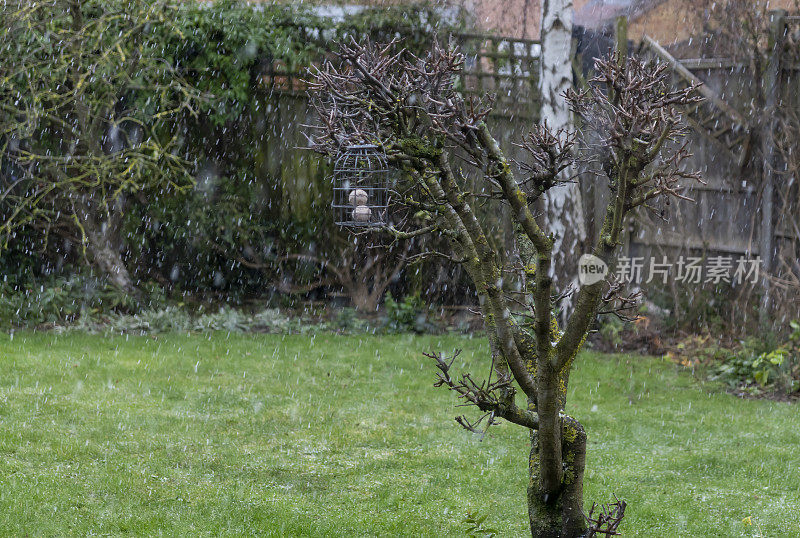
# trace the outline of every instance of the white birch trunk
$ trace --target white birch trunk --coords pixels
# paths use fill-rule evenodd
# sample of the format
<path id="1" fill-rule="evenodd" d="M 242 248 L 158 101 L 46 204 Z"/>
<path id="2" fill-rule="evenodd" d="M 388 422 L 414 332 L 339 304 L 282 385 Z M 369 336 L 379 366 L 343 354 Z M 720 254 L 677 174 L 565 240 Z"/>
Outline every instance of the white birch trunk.
<path id="1" fill-rule="evenodd" d="M 546 123 L 553 132 L 570 126 L 571 115 L 563 94 L 572 84 L 572 28 L 573 0 L 542 0 L 540 76 L 541 108 L 541 121 Z M 577 283 L 577 262 L 586 239 L 586 231 L 580 187 L 576 177 L 575 183 L 568 183 L 549 190 L 544 197 L 544 219 L 547 230 L 555 235 L 553 255 L 553 277 L 558 290 L 563 291 L 568 285 Z M 573 171 L 569 169 L 564 171 L 564 180 L 571 176 Z"/>

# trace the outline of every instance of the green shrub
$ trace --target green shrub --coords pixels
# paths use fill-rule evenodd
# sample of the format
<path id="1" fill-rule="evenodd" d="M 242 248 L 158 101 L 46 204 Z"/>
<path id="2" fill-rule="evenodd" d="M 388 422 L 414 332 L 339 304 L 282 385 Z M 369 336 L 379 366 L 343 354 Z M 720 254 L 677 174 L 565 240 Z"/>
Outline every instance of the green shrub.
<path id="1" fill-rule="evenodd" d="M 622 334 L 625 328 L 625 322 L 614 316 L 606 316 L 600 320 L 599 336 L 613 348 L 618 348 L 623 344 Z"/>
<path id="2" fill-rule="evenodd" d="M 359 317 L 357 312 L 354 308 L 348 307 L 337 309 L 336 314 L 328 325 L 331 330 L 344 333 L 363 332 L 368 329 L 368 323 Z"/>
<path id="3" fill-rule="evenodd" d="M 769 391 L 791 394 L 800 392 L 800 322 L 794 321 L 789 323 L 791 331 L 785 341 L 776 346 L 762 340 L 752 339 L 745 340 L 739 350 L 716 353 L 720 362 L 713 370 L 710 378 L 726 382 L 729 386 L 739 388 L 754 394 Z"/>
<path id="4" fill-rule="evenodd" d="M 106 329 L 116 332 L 129 332 L 133 333 L 140 332 L 148 333 L 153 332 L 186 331 L 194 328 L 192 319 L 186 310 L 175 306 L 170 306 L 160 309 L 144 311 L 133 315 L 114 316 L 106 325 L 99 325 L 95 330 Z"/>
<path id="5" fill-rule="evenodd" d="M 301 334 L 329 331 L 343 333 L 363 333 L 372 330 L 367 320 L 359 319 L 353 309 L 340 309 L 331 321 L 324 321 L 320 316 L 298 315 L 273 308 L 269 308 L 252 313 L 243 310 L 224 306 L 213 312 L 204 313 L 192 312 L 182 305 L 173 305 L 168 307 L 144 310 L 133 314 L 112 314 L 105 316 L 94 316 L 85 310 L 72 323 L 59 326 L 58 330 L 79 330 L 91 333 L 110 333 L 155 334 L 167 332 L 203 332 L 220 331 L 237 333 L 250 332 L 262 332 L 286 334 L 297 333 Z"/>
<path id="6" fill-rule="evenodd" d="M 418 293 L 405 296 L 403 300 L 399 302 L 394 299 L 391 293 L 387 293 L 385 300 L 385 318 L 384 331 L 392 333 L 401 333 L 412 332 L 421 333 L 428 332 L 432 327 L 427 318 L 427 308 L 423 301 Z"/>
<path id="7" fill-rule="evenodd" d="M 484 526 L 486 521 L 488 518 L 488 514 L 473 513 L 469 510 L 462 523 L 465 525 L 465 535 L 471 538 L 492 538 L 497 536 L 498 530 Z"/>
<path id="8" fill-rule="evenodd" d="M 77 274 L 67 277 L 63 276 L 24 280 L 7 280 L 0 282 L 0 320 L 5 324 L 21 326 L 34 326 L 44 324 L 54 324 L 74 321 L 84 312 L 92 316 L 135 310 L 140 305 L 136 299 L 115 287 L 98 278 Z"/>

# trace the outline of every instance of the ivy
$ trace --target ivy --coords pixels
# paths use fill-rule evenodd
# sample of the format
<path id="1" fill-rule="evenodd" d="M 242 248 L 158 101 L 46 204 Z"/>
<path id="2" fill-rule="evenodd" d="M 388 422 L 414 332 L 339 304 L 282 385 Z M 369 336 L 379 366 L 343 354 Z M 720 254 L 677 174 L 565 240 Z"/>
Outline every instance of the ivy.
<path id="1" fill-rule="evenodd" d="M 239 118 L 256 99 L 263 99 L 259 79 L 266 69 L 277 64 L 290 73 L 302 73 L 307 67 L 320 60 L 330 49 L 332 39 L 360 38 L 367 36 L 380 42 L 402 37 L 407 48 L 419 52 L 425 49 L 437 31 L 445 34 L 457 28 L 444 22 L 433 7 L 421 4 L 402 7 L 367 8 L 341 22 L 316 15 L 306 7 L 279 4 L 255 6 L 239 0 L 221 0 L 210 4 L 187 2 L 176 8 L 175 30 L 164 31 L 165 47 L 195 86 L 213 96 L 204 110 L 216 126 Z M 176 33 L 182 37 L 175 41 Z"/>

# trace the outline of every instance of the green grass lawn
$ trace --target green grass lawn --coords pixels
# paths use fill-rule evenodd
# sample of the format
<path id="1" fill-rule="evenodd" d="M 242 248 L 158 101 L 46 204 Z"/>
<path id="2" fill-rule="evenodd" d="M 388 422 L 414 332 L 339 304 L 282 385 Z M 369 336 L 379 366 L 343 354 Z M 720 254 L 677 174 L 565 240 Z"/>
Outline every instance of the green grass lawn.
<path id="1" fill-rule="evenodd" d="M 204 535 L 423 536 L 464 535 L 462 521 L 468 510 L 491 514 L 487 522 L 505 536 L 524 536 L 527 531 L 525 505 L 527 431 L 512 425 L 495 426 L 483 441 L 460 429 L 452 419 L 463 411 L 449 392 L 432 387 L 433 366 L 419 354 L 422 350 L 464 348 L 463 363 L 481 365 L 487 349 L 482 339 L 397 336 L 170 335 L 154 337 L 113 337 L 22 333 L 0 336 L 0 535 Z M 585 424 L 589 437 L 585 500 L 607 502 L 615 494 L 630 504 L 623 528 L 625 536 L 670 537 L 800 536 L 800 423 L 797 406 L 766 401 L 743 401 L 723 393 L 710 393 L 670 363 L 654 358 L 583 353 L 573 375 L 569 411 Z"/>

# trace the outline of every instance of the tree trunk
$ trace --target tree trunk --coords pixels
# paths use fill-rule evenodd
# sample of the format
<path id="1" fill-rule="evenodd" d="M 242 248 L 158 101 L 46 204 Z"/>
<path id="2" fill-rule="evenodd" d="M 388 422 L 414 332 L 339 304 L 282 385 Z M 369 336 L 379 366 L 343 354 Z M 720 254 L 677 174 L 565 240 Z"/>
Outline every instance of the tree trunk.
<path id="1" fill-rule="evenodd" d="M 577 421 L 569 417 L 564 417 L 562 424 L 562 459 L 564 470 L 561 488 L 557 495 L 548 495 L 543 492 L 541 485 L 542 468 L 540 462 L 538 433 L 535 429 L 531 431 L 531 451 L 529 461 L 530 478 L 527 496 L 531 533 L 533 538 L 578 538 L 586 535 L 587 525 L 583 510 L 583 481 L 585 465 L 586 435 L 582 425 Z"/>
<path id="2" fill-rule="evenodd" d="M 553 132 L 568 128 L 571 122 L 570 112 L 563 94 L 572 84 L 572 0 L 542 0 L 541 33 L 540 80 L 541 106 L 541 122 L 546 123 Z M 563 289 L 568 285 L 574 283 L 578 260 L 586 240 L 586 228 L 580 186 L 577 180 L 551 189 L 543 197 L 545 226 L 555 234 L 553 253 L 553 277 L 556 289 Z M 565 181 L 571 177 L 573 169 L 566 169 L 560 178 Z"/>
<path id="3" fill-rule="evenodd" d="M 87 248 L 91 256 L 91 261 L 96 268 L 112 284 L 123 291 L 134 294 L 138 291 L 119 252 L 109 244 L 97 239 L 89 238 Z"/>
<path id="4" fill-rule="evenodd" d="M 100 274 L 104 276 L 110 283 L 123 291 L 138 297 L 139 291 L 132 279 L 120 252 L 120 229 L 124 200 L 117 200 L 117 207 L 110 208 L 103 222 L 98 222 L 97 215 L 102 212 L 93 206 L 90 201 L 84 200 L 76 214 L 80 223 L 86 242 L 85 246 L 88 254 L 88 260 Z"/>
<path id="5" fill-rule="evenodd" d="M 359 312 L 365 314 L 375 314 L 378 310 L 380 298 L 383 296 L 372 292 L 366 282 L 362 283 L 354 282 L 346 287 L 347 293 L 353 307 Z"/>

